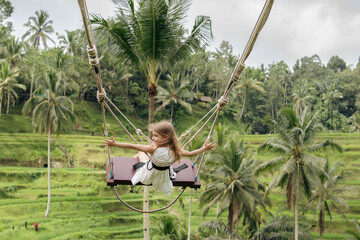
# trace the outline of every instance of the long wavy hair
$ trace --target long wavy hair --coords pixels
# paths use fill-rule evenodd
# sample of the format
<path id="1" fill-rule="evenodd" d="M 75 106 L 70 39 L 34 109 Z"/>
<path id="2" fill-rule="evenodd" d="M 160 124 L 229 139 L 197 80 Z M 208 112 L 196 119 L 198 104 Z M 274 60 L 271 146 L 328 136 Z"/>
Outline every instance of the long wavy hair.
<path id="1" fill-rule="evenodd" d="M 167 136 L 168 138 L 168 143 L 170 147 L 170 149 L 174 155 L 175 161 L 179 162 L 181 158 L 181 150 L 179 142 L 177 138 L 175 130 L 173 126 L 170 122 L 166 121 L 161 121 L 161 122 L 153 124 L 150 130 L 157 132 L 157 133 L 163 137 Z"/>

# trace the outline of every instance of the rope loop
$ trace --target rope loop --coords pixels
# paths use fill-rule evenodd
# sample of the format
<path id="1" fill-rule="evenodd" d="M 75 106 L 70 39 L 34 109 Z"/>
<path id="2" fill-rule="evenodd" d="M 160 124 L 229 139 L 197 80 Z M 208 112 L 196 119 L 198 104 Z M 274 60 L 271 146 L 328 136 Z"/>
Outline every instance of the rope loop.
<path id="1" fill-rule="evenodd" d="M 91 47 L 90 49 L 89 44 L 86 49 L 87 49 L 87 52 L 90 66 L 91 65 L 97 65 L 99 64 L 98 53 L 95 45 L 94 44 L 92 49 Z"/>
<path id="2" fill-rule="evenodd" d="M 219 110 L 222 110 L 228 102 L 229 99 L 224 97 L 225 96 L 221 96 L 218 101 L 219 104 L 218 107 Z"/>
<path id="3" fill-rule="evenodd" d="M 97 91 L 97 96 L 98 102 L 101 102 L 99 103 L 103 102 L 106 96 L 106 92 L 104 88 L 102 88 L 102 92 Z"/>

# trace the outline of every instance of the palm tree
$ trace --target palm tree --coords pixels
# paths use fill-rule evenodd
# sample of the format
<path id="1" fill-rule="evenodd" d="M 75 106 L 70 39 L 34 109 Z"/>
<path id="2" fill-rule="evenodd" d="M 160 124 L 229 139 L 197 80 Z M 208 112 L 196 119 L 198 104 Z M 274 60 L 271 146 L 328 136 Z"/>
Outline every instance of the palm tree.
<path id="1" fill-rule="evenodd" d="M 254 175 L 257 162 L 254 158 L 254 151 L 250 148 L 245 147 L 243 141 L 231 139 L 220 152 L 209 159 L 207 163 L 214 166 L 214 170 L 204 173 L 213 180 L 207 184 L 200 197 L 200 205 L 208 204 L 204 210 L 202 215 L 206 215 L 210 208 L 219 201 L 221 201 L 220 208 L 218 215 L 228 209 L 228 221 L 229 239 L 232 238 L 234 226 L 237 234 L 239 217 L 244 216 L 243 225 L 250 224 L 250 231 L 255 232 L 260 220 L 259 219 L 257 207 L 265 208 L 264 195 L 259 191 L 262 187 Z"/>
<path id="2" fill-rule="evenodd" d="M 80 51 L 79 44 L 79 37 L 80 35 L 78 30 L 72 31 L 65 30 L 66 34 L 65 35 L 61 35 L 57 34 L 58 35 L 59 43 L 65 46 L 67 54 L 72 55 L 74 55 Z"/>
<path id="3" fill-rule="evenodd" d="M 29 28 L 25 33 L 22 38 L 24 39 L 28 37 L 27 41 L 31 43 L 34 48 L 35 46 L 34 60 L 32 74 L 31 78 L 30 97 L 31 99 L 33 92 L 34 75 L 35 69 L 37 52 L 40 45 L 41 40 L 45 48 L 47 48 L 47 41 L 48 39 L 54 43 L 54 42 L 47 34 L 55 32 L 52 26 L 53 21 L 49 20 L 49 16 L 47 12 L 42 10 L 39 11 L 35 11 L 35 17 L 33 16 L 29 17 L 28 22 L 24 24 L 24 26 Z"/>
<path id="4" fill-rule="evenodd" d="M 332 218 L 331 213 L 331 208 L 336 209 L 340 214 L 345 207 L 346 210 L 347 206 L 346 202 L 343 198 L 336 196 L 349 189 L 336 187 L 343 178 L 343 172 L 339 172 L 342 165 L 340 163 L 336 162 L 331 166 L 327 158 L 324 170 L 324 174 L 320 175 L 320 180 L 319 185 L 314 192 L 314 197 L 309 201 L 317 201 L 316 210 L 320 211 L 319 212 L 319 239 L 321 239 L 324 231 L 325 219 L 325 212 L 327 212 L 331 219 Z"/>
<path id="5" fill-rule="evenodd" d="M 171 106 L 171 112 L 170 121 L 174 120 L 173 119 L 174 107 L 175 104 L 179 104 L 185 108 L 190 112 L 192 111 L 191 104 L 185 101 L 184 98 L 196 97 L 195 93 L 188 91 L 191 86 L 189 80 L 181 81 L 180 77 L 180 73 L 178 73 L 175 78 L 171 75 L 167 75 L 168 81 L 164 81 L 164 87 L 158 86 L 158 94 L 156 98 L 157 100 L 163 102 L 155 111 L 159 111 L 165 107 L 170 104 Z"/>
<path id="6" fill-rule="evenodd" d="M 358 220 L 354 220 L 355 228 L 356 226 L 356 231 L 351 230 L 347 230 L 346 233 L 347 233 L 352 236 L 351 237 L 350 239 L 353 240 L 360 240 L 360 227 L 357 221 Z"/>
<path id="7" fill-rule="evenodd" d="M 260 229 L 254 236 L 251 240 L 285 240 L 292 239 L 292 237 L 294 230 L 294 224 L 292 220 L 287 216 L 273 216 L 275 217 L 271 217 L 271 221 Z M 313 239 L 312 235 L 307 231 L 305 230 L 301 230 L 300 232 L 299 230 L 299 235 L 300 239 Z"/>
<path id="8" fill-rule="evenodd" d="M 22 57 L 21 56 L 24 45 L 24 44 L 17 39 L 13 36 L 6 42 L 6 50 L 7 54 L 6 55 L 8 56 L 10 64 L 10 67 L 13 68 L 17 65 L 18 61 L 21 61 Z"/>
<path id="9" fill-rule="evenodd" d="M 121 0 L 114 2 L 119 6 L 116 18 L 106 20 L 100 16 L 94 15 L 92 22 L 99 25 L 98 30 L 101 30 L 103 36 L 110 35 L 112 39 L 112 43 L 116 46 L 114 53 L 117 57 L 130 66 L 135 67 L 143 72 L 148 81 L 149 105 L 149 124 L 152 124 L 154 120 L 154 100 L 157 93 L 158 81 L 163 71 L 167 68 L 185 60 L 189 57 L 193 50 L 199 48 L 201 42 L 207 42 L 212 38 L 211 27 L 211 22 L 209 17 L 201 16 L 196 17 L 194 25 L 190 34 L 184 38 L 184 29 L 182 22 L 185 18 L 190 5 L 189 0 L 176 1 L 160 0 Z"/>
<path id="10" fill-rule="evenodd" d="M 289 87 L 291 87 L 290 70 L 286 63 L 283 61 L 279 61 L 281 62 L 274 63 L 269 65 L 268 70 L 268 79 L 271 80 L 275 80 L 279 82 L 279 83 L 283 85 L 284 95 L 283 103 L 286 107 L 287 103 L 288 86 Z"/>
<path id="11" fill-rule="evenodd" d="M 317 85 L 322 93 L 321 98 L 328 107 L 330 114 L 331 126 L 334 130 L 333 113 L 333 105 L 335 100 L 343 98 L 343 94 L 338 90 L 337 83 L 336 79 L 328 78 L 330 79 L 326 79 L 319 83 L 317 83 Z"/>
<path id="12" fill-rule="evenodd" d="M 293 108 L 295 112 L 296 110 L 297 115 L 300 116 L 303 110 L 307 105 L 307 101 L 312 97 L 309 95 L 309 88 L 307 85 L 306 80 L 302 79 L 294 86 L 292 96 L 294 102 L 294 106 Z"/>
<path id="13" fill-rule="evenodd" d="M 10 102 L 12 101 L 15 105 L 15 99 L 19 98 L 18 97 L 17 92 L 16 94 L 15 88 L 20 88 L 24 90 L 26 90 L 26 86 L 22 84 L 17 83 L 17 77 L 19 76 L 19 72 L 17 67 L 13 68 L 10 67 L 10 62 L 6 61 L 4 61 L 1 66 L 0 79 L 0 119 L 1 117 L 1 110 L 2 102 L 5 96 L 5 92 L 7 95 L 7 105 L 6 114 L 9 114 Z"/>
<path id="14" fill-rule="evenodd" d="M 156 217 L 154 220 L 155 223 L 153 229 L 152 227 L 153 233 L 153 238 L 151 239 L 172 240 L 179 240 L 186 239 L 187 234 L 186 233 L 185 229 L 179 224 L 179 220 L 175 217 L 171 215 L 163 215 L 165 216 Z"/>
<path id="15" fill-rule="evenodd" d="M 37 81 L 36 94 L 26 102 L 23 108 L 23 114 L 27 114 L 32 113 L 32 123 L 35 128 L 39 130 L 40 133 L 44 131 L 48 133 L 48 157 L 47 161 L 48 167 L 48 199 L 45 217 L 48 216 L 50 209 L 51 192 L 50 191 L 50 151 L 51 133 L 60 129 L 62 121 L 70 120 L 74 120 L 73 109 L 73 103 L 68 97 L 62 96 L 62 92 L 58 89 L 56 73 L 50 69 L 45 72 L 42 78 Z"/>
<path id="16" fill-rule="evenodd" d="M 311 181 L 317 179 L 320 173 L 324 174 L 321 166 L 325 165 L 324 159 L 315 156 L 310 153 L 331 148 L 342 152 L 341 146 L 331 141 L 327 141 L 313 145 L 316 131 L 321 126 L 316 123 L 316 114 L 311 116 L 306 107 L 298 119 L 293 109 L 287 108 L 283 108 L 280 113 L 281 118 L 279 123 L 274 121 L 274 126 L 279 136 L 267 139 L 259 148 L 259 152 L 267 149 L 279 154 L 280 156 L 262 164 L 257 168 L 257 173 L 271 169 L 280 169 L 268 187 L 267 193 L 274 187 L 279 186 L 284 187 L 286 184 L 286 198 L 290 210 L 293 203 L 294 208 L 295 240 L 298 240 L 299 231 L 298 220 L 298 200 L 300 196 L 300 190 L 304 193 L 306 197 L 310 198 L 312 186 Z"/>
<path id="17" fill-rule="evenodd" d="M 360 114 L 357 112 L 356 112 L 349 118 L 349 122 L 352 126 L 352 131 L 356 133 L 360 133 Z"/>
<path id="18" fill-rule="evenodd" d="M 255 79 L 247 77 L 245 73 L 244 77 L 245 76 L 235 88 L 239 90 L 244 89 L 243 94 L 243 104 L 242 109 L 240 115 L 238 119 L 240 121 L 242 117 L 244 112 L 245 106 L 247 100 L 247 96 L 251 88 L 252 89 L 264 93 L 265 91 L 263 87 L 262 88 L 263 83 Z M 248 72 L 250 71 L 248 68 L 246 72 Z"/>
<path id="19" fill-rule="evenodd" d="M 227 137 L 231 136 L 230 130 L 229 127 L 226 126 L 225 123 L 222 123 L 220 122 L 215 126 L 214 131 L 213 139 L 215 139 L 215 141 L 218 147 L 220 147 L 216 149 L 223 149 L 221 148 L 225 145 Z"/>
<path id="20" fill-rule="evenodd" d="M 202 238 L 202 239 L 213 240 L 218 240 L 223 239 L 222 236 L 224 236 L 228 235 L 228 227 L 222 222 L 218 220 L 214 221 L 211 221 L 202 223 L 199 227 L 198 230 L 199 231 Z M 217 234 L 215 236 L 211 236 L 215 233 L 214 232 Z M 240 236 L 235 236 L 238 237 Z"/>
<path id="21" fill-rule="evenodd" d="M 71 56 L 64 54 L 61 48 L 55 48 L 50 51 L 49 64 L 52 69 L 56 72 L 57 78 L 58 79 L 57 84 L 60 86 L 57 88 L 63 92 L 63 96 L 65 96 L 68 90 L 77 92 L 79 91 L 79 87 L 77 83 L 73 80 L 73 78 L 77 78 L 81 75 L 73 68 L 73 65 L 71 61 Z"/>

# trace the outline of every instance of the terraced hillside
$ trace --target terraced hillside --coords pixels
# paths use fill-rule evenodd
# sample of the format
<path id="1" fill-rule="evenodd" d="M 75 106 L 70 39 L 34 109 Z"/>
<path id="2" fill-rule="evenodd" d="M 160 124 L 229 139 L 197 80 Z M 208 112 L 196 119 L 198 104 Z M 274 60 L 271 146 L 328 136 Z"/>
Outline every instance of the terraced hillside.
<path id="1" fill-rule="evenodd" d="M 104 150 L 101 146 L 101 137 L 89 136 L 54 136 L 52 143 L 52 171 L 51 176 L 52 198 L 49 218 L 44 217 L 47 199 L 47 170 L 43 166 L 46 159 L 47 137 L 30 134 L 7 134 L 1 133 L 0 141 L 0 239 L 142 239 L 142 215 L 128 209 L 116 199 L 110 188 L 105 185 L 104 163 L 106 155 Z M 360 135 L 350 134 L 321 134 L 318 139 L 332 139 L 342 144 L 345 150 L 344 154 L 333 154 L 329 156 L 331 161 L 337 160 L 344 163 L 347 174 L 346 180 L 342 182 L 343 186 L 352 188 L 343 195 L 350 208 L 344 213 L 348 219 L 360 219 L 360 167 Z M 347 239 L 346 230 L 352 227 L 351 221 L 347 222 L 341 215 L 333 212 L 331 221 L 326 216 L 325 231 L 324 239 Z M 179 224 L 186 230 L 187 224 L 190 196 L 190 190 L 187 190 L 180 200 L 168 211 L 151 214 L 151 220 L 156 222 L 156 217 L 170 213 L 179 219 Z M 212 209 L 206 218 L 202 218 L 202 210 L 198 206 L 199 189 L 193 198 L 191 231 L 194 238 L 198 235 L 197 230 L 200 224 L 216 218 L 216 209 Z M 123 185 L 119 190 L 127 201 L 136 207 L 142 208 L 142 187 L 131 188 Z M 274 214 L 285 205 L 285 196 L 283 190 L 277 189 L 270 194 L 274 204 L 269 210 Z M 181 189 L 176 189 L 170 198 L 161 194 L 151 193 L 151 208 L 162 206 L 169 202 L 177 193 Z M 255 147 L 263 142 L 269 136 L 239 136 L 249 145 Z M 311 229 L 313 236 L 317 237 L 316 217 L 310 209 L 303 213 L 308 221 L 315 226 Z M 113 155 L 132 156 L 135 152 L 118 150 Z M 272 179 L 272 175 L 262 175 L 261 180 L 267 183 Z M 273 156 L 264 153 L 257 156 L 263 161 Z M 35 232 L 31 227 L 34 222 L 39 222 L 39 231 Z M 227 217 L 225 213 L 221 218 L 225 223 Z M 24 227 L 24 221 L 28 221 L 28 229 Z M 285 214 L 292 215 L 285 208 Z M 64 148 L 69 159 L 64 154 Z"/>

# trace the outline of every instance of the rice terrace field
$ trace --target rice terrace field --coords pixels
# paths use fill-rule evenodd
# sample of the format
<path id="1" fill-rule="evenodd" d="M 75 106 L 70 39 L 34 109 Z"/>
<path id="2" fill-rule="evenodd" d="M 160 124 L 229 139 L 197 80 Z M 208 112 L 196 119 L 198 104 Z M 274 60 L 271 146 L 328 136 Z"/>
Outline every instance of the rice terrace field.
<path id="1" fill-rule="evenodd" d="M 117 200 L 110 187 L 106 187 L 104 165 L 106 156 L 105 151 L 101 146 L 101 136 L 72 135 L 54 136 L 52 143 L 52 167 L 51 179 L 52 195 L 50 217 L 44 218 L 47 200 L 47 170 L 43 167 L 46 157 L 47 137 L 36 134 L 6 133 L 0 133 L 0 239 L 142 239 L 142 214 L 131 211 Z M 331 161 L 342 161 L 346 174 L 346 179 L 341 182 L 342 186 L 350 188 L 343 195 L 349 207 L 345 212 L 346 218 L 332 211 L 332 220 L 325 216 L 325 230 L 324 239 L 349 239 L 345 231 L 353 228 L 353 219 L 360 219 L 360 186 L 360 134 L 319 134 L 318 139 L 332 139 L 342 145 L 345 153 L 328 156 Z M 159 216 L 170 214 L 179 219 L 180 227 L 187 229 L 189 209 L 190 193 L 189 188 L 178 202 L 168 210 L 149 215 L 153 224 Z M 212 209 L 206 217 L 202 217 L 202 210 L 199 206 L 198 199 L 200 190 L 194 192 L 191 222 L 191 232 L 195 239 L 201 239 L 198 232 L 199 224 L 216 219 L 216 208 Z M 123 195 L 124 199 L 136 207 L 141 208 L 143 199 L 141 187 L 122 186 L 117 188 Z M 292 216 L 292 212 L 280 207 L 286 205 L 284 191 L 276 188 L 270 195 L 273 207 L 268 209 L 274 214 L 281 210 Z M 157 208 L 169 202 L 180 190 L 176 188 L 170 198 L 158 193 L 151 193 L 150 209 Z M 269 135 L 247 135 L 239 137 L 247 144 L 255 148 L 267 139 Z M 301 214 L 314 225 L 310 230 L 315 239 L 317 235 L 317 217 L 313 210 L 309 209 Z M 67 147 L 71 154 L 72 168 L 67 168 L 67 160 L 59 149 L 54 145 L 61 145 Z M 262 182 L 269 183 L 273 177 L 267 174 L 259 176 Z M 129 151 L 125 152 L 119 151 L 114 155 L 132 156 L 133 152 Z M 263 161 L 271 157 L 267 154 L 260 154 L 256 156 Z M 39 231 L 33 231 L 33 222 L 39 222 Z M 222 214 L 221 218 L 226 222 L 227 216 Z M 23 225 L 26 220 L 28 224 L 27 230 Z"/>

